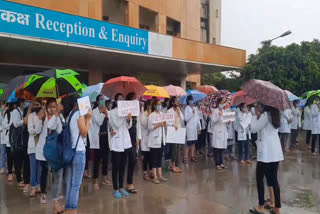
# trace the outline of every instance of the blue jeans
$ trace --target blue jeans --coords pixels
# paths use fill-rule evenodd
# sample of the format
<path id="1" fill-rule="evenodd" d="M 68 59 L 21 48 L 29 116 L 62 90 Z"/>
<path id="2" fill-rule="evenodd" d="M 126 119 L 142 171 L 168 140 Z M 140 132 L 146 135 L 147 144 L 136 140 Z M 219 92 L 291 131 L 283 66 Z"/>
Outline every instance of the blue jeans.
<path id="1" fill-rule="evenodd" d="M 72 164 L 67 167 L 66 170 L 66 180 L 67 186 L 66 197 L 66 201 L 65 208 L 68 209 L 77 209 L 78 205 L 79 193 L 82 182 L 83 175 L 85 168 L 86 156 L 84 151 L 80 152 L 77 151 L 74 157 Z"/>
<path id="2" fill-rule="evenodd" d="M 58 172 L 53 171 L 53 178 L 54 180 L 53 184 L 52 189 L 53 200 L 58 200 L 60 195 L 62 195 L 63 185 L 63 173 L 64 169 L 61 169 L 57 171 Z"/>
<path id="3" fill-rule="evenodd" d="M 1 159 L 0 165 L 0 169 L 6 169 L 6 144 L 1 144 L 1 155 L 0 159 Z"/>
<path id="4" fill-rule="evenodd" d="M 41 167 L 39 161 L 35 159 L 35 154 L 29 154 L 30 168 L 30 179 L 31 187 L 36 187 L 40 185 Z"/>
<path id="5" fill-rule="evenodd" d="M 238 141 L 239 145 L 239 161 L 245 160 L 249 160 L 250 152 L 250 140 L 247 140 L 243 141 Z"/>

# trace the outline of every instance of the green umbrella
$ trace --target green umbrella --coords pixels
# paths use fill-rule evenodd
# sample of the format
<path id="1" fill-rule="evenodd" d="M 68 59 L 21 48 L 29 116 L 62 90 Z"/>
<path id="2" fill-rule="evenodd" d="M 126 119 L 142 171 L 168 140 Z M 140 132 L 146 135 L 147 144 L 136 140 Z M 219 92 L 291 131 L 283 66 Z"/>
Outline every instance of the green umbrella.
<path id="1" fill-rule="evenodd" d="M 67 95 L 71 93 L 79 92 L 83 86 L 75 76 L 80 74 L 74 71 L 69 69 L 63 70 L 56 69 L 52 69 L 42 73 L 38 73 L 31 76 L 25 86 L 24 89 L 32 94 L 37 97 L 57 98 L 63 95 Z"/>
<path id="2" fill-rule="evenodd" d="M 313 90 L 312 91 L 308 91 L 302 94 L 301 97 L 302 99 L 306 99 L 310 98 L 310 95 L 311 97 L 313 93 L 318 91 Z"/>

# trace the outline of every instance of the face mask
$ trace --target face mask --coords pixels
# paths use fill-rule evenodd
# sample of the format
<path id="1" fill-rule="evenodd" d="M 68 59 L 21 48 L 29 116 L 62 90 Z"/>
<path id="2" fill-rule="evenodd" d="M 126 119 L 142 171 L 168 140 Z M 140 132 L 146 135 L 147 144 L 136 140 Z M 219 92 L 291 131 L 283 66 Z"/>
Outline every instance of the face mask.
<path id="1" fill-rule="evenodd" d="M 219 109 L 222 110 L 224 107 L 224 105 L 219 105 Z"/>
<path id="2" fill-rule="evenodd" d="M 157 110 L 160 111 L 161 111 L 162 107 L 161 105 L 157 105 Z"/>
<path id="3" fill-rule="evenodd" d="M 24 104 L 24 108 L 28 108 L 30 104 L 29 102 L 25 102 Z"/>
<path id="4" fill-rule="evenodd" d="M 193 99 L 192 101 L 191 99 L 189 102 L 190 105 L 193 105 L 194 103 Z"/>
<path id="5" fill-rule="evenodd" d="M 102 109 L 105 105 L 105 101 L 104 100 L 100 100 L 99 103 L 99 105 Z"/>
<path id="6" fill-rule="evenodd" d="M 41 111 L 42 107 L 36 107 L 38 108 L 33 108 L 34 112 L 39 113 Z"/>

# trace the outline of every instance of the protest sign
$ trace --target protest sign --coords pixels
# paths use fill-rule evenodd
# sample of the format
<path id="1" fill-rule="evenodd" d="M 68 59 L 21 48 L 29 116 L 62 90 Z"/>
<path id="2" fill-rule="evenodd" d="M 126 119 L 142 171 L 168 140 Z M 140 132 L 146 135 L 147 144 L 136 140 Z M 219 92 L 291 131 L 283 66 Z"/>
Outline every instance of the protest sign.
<path id="1" fill-rule="evenodd" d="M 139 101 L 135 100 L 131 101 L 118 101 L 117 106 L 118 104 L 118 115 L 121 116 L 127 116 L 130 112 L 132 116 L 139 116 L 140 110 L 139 105 Z"/>
<path id="2" fill-rule="evenodd" d="M 223 112 L 222 121 L 225 123 L 230 121 L 232 121 L 230 122 L 235 121 L 235 112 Z"/>
<path id="3" fill-rule="evenodd" d="M 84 97 L 77 99 L 78 107 L 79 108 L 80 116 L 86 115 L 88 112 L 90 108 L 91 110 L 91 104 L 88 96 Z"/>

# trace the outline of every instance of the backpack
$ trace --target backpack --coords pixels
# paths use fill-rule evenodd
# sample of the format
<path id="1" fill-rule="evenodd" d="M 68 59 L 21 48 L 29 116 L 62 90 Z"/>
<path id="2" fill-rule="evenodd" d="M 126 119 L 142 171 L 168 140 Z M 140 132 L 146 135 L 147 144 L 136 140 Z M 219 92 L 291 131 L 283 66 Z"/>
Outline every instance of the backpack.
<path id="1" fill-rule="evenodd" d="M 62 132 L 58 135 L 55 131 L 49 134 L 48 134 L 44 148 L 44 156 L 48 162 L 51 167 L 53 171 L 57 171 L 62 168 L 64 168 L 72 163 L 80 137 L 80 134 L 79 134 L 75 148 L 72 148 L 72 141 L 70 129 L 70 122 L 75 112 L 76 111 L 72 111 L 68 119 L 67 123 L 63 124 Z"/>
<path id="2" fill-rule="evenodd" d="M 9 129 L 9 143 L 13 151 L 21 151 L 24 149 L 25 145 L 24 143 L 26 139 L 23 139 L 26 137 L 25 133 L 27 130 L 27 128 L 25 124 L 21 125 L 21 126 L 16 128 L 12 123 Z M 23 118 L 23 116 L 19 109 L 17 108 L 18 111 L 21 117 Z"/>

